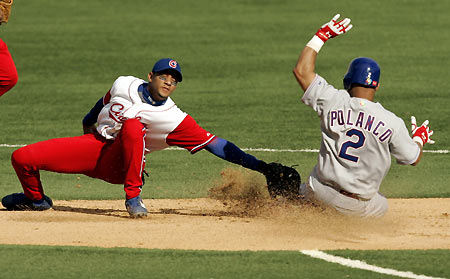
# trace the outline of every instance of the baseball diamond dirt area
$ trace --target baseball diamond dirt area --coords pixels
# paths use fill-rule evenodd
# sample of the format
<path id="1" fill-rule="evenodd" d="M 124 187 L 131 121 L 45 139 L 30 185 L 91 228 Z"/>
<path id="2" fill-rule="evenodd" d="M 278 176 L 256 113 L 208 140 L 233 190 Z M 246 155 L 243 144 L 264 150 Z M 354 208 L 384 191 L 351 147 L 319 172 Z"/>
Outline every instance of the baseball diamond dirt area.
<path id="1" fill-rule="evenodd" d="M 43 212 L 21 211 L 7 211 L 3 208 L 0 209 L 0 244 L 64 245 L 81 246 L 152 248 L 165 249 L 226 250 L 284 250 L 319 249 L 450 249 L 450 199 L 389 199 L 390 211 L 381 219 L 358 219 L 341 216 L 334 212 L 311 206 L 297 205 L 278 200 L 260 199 L 255 201 L 241 200 L 228 201 L 209 198 L 198 199 L 144 199 L 150 214 L 147 218 L 131 219 L 125 209 L 123 200 L 117 201 L 54 201 L 54 208 Z"/>

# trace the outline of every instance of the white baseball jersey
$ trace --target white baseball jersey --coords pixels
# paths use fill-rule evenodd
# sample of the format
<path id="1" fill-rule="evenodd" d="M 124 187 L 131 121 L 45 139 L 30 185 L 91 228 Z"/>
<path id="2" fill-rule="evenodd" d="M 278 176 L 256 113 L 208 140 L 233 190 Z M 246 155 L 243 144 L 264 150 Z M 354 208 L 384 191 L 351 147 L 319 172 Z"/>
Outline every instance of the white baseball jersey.
<path id="1" fill-rule="evenodd" d="M 403 120 L 384 108 L 381 104 L 370 101 L 366 99 L 351 97 L 347 91 L 336 89 L 330 85 L 321 76 L 316 75 L 315 79 L 303 95 L 302 100 L 305 104 L 313 108 L 318 114 L 321 120 L 322 140 L 318 162 L 310 175 L 321 183 L 332 187 L 338 190 L 342 190 L 359 195 L 361 198 L 370 199 L 376 195 L 382 181 L 388 172 L 391 164 L 391 154 L 397 159 L 398 164 L 411 164 L 415 162 L 420 154 L 420 148 L 411 138 Z"/>
<path id="2" fill-rule="evenodd" d="M 145 84 L 145 80 L 130 76 L 122 76 L 117 79 L 104 99 L 110 99 L 103 108 L 98 116 L 97 122 L 98 124 L 97 131 L 107 139 L 115 139 L 121 128 L 124 121 L 128 119 L 135 118 L 145 125 L 147 130 L 146 135 L 146 153 L 164 149 L 171 145 L 176 145 L 187 149 L 194 153 L 200 150 L 210 142 L 215 136 L 201 128 L 189 115 L 179 109 L 170 97 L 162 105 L 154 106 L 145 102 L 139 89 L 141 85 Z"/>

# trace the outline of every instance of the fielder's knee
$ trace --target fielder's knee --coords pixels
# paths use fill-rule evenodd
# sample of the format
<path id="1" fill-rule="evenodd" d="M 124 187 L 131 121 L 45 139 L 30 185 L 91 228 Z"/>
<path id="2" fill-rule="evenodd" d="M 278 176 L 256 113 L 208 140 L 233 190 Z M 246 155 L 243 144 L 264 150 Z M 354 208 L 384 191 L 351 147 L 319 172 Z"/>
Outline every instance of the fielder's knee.
<path id="1" fill-rule="evenodd" d="M 121 130 L 122 134 L 128 139 L 133 139 L 133 138 L 141 140 L 143 135 L 144 133 L 145 135 L 145 127 L 139 120 L 135 119 L 127 119 L 123 124 Z"/>
<path id="2" fill-rule="evenodd" d="M 27 149 L 28 148 L 23 147 L 21 148 L 16 150 L 12 153 L 11 158 L 11 162 L 12 164 L 15 169 L 18 167 L 23 167 L 29 164 L 30 162 L 30 155 Z"/>

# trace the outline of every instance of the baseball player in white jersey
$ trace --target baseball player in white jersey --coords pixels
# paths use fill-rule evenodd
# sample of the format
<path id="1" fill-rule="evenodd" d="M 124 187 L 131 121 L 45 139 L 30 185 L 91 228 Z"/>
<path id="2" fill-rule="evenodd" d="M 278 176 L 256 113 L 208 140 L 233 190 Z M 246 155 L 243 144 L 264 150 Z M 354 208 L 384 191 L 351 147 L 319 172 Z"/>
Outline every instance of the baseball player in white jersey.
<path id="1" fill-rule="evenodd" d="M 130 76 L 119 77 L 105 96 L 99 99 L 97 103 L 83 119 L 84 136 L 52 139 L 28 145 L 12 152 L 12 164 L 21 183 L 24 193 L 17 193 L 5 196 L 2 200 L 3 206 L 10 210 L 46 210 L 52 208 L 52 200 L 44 194 L 39 172 L 44 170 L 62 173 L 79 173 L 115 184 L 123 184 L 126 196 L 126 209 L 132 217 L 146 216 L 148 212 L 140 196 L 144 180 L 142 176 L 144 171 L 146 154 L 172 146 L 178 146 L 186 149 L 193 154 L 204 149 L 225 160 L 262 173 L 270 178 L 283 176 L 277 172 L 289 169 L 277 163 L 268 164 L 244 152 L 231 142 L 216 136 L 200 127 L 191 116 L 179 109 L 170 97 L 182 79 L 181 69 L 176 60 L 165 58 L 158 61 L 148 75 L 148 81 Z"/>
<path id="2" fill-rule="evenodd" d="M 360 57 L 353 60 L 343 81 L 345 90 L 337 90 L 322 77 L 315 73 L 315 63 L 317 54 L 327 40 L 349 31 L 352 27 L 348 18 L 338 21 L 340 15 L 336 15 L 332 20 L 321 27 L 303 50 L 293 71 L 298 83 L 304 91 L 302 102 L 311 107 L 320 116 L 322 135 L 322 141 L 317 165 L 315 166 L 305 184 L 300 186 L 300 194 L 313 202 L 332 207 L 345 214 L 364 217 L 371 216 L 383 216 L 388 208 L 387 199 L 379 193 L 380 184 L 389 171 L 392 154 L 399 164 L 415 165 L 421 160 L 423 144 L 433 142 L 429 137 L 433 133 L 428 127 L 428 120 L 418 128 L 414 117 L 412 117 L 412 139 L 403 121 L 393 113 L 387 110 L 379 103 L 373 101 L 374 96 L 379 87 L 380 69 L 377 63 L 370 58 Z"/>

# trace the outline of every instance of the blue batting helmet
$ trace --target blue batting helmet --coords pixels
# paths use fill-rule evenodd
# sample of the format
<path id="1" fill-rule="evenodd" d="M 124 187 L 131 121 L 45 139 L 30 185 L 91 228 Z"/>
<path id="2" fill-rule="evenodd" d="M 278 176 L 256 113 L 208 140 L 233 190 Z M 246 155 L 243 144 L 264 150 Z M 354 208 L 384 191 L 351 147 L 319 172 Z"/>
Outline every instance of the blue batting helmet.
<path id="1" fill-rule="evenodd" d="M 364 57 L 360 57 L 352 60 L 350 64 L 347 72 L 343 80 L 344 88 L 347 90 L 351 89 L 352 84 L 357 84 L 361 85 L 365 87 L 376 88 L 378 85 L 380 77 L 380 68 L 376 61 L 372 59 Z"/>

